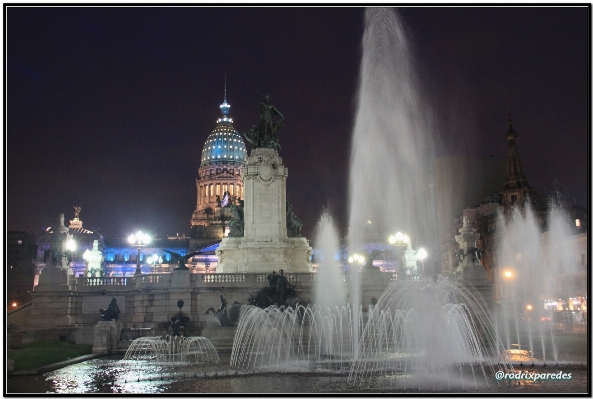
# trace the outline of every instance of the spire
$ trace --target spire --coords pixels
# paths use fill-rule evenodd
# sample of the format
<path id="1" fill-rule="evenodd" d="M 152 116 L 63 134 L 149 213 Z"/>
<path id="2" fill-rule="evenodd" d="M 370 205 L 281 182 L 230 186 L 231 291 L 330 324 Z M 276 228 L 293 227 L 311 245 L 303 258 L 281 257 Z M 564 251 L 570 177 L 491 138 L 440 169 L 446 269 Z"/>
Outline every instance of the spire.
<path id="1" fill-rule="evenodd" d="M 507 118 L 508 116 L 508 127 L 507 132 L 505 135 L 505 136 L 509 141 L 512 140 L 516 139 L 516 138 L 519 134 L 513 130 L 512 121 L 510 110 L 508 112 Z"/>
<path id="2" fill-rule="evenodd" d="M 508 119 L 508 128 L 505 137 L 508 141 L 508 151 L 506 177 L 506 183 L 503 192 L 503 196 L 508 197 L 507 203 L 512 204 L 518 200 L 522 202 L 526 197 L 533 194 L 527 179 L 522 168 L 522 163 L 520 158 L 516 139 L 520 134 L 513 130 L 511 114 L 509 110 L 507 117 Z"/>
<path id="3" fill-rule="evenodd" d="M 228 121 L 232 122 L 232 121 L 228 116 L 230 108 L 230 106 L 227 102 L 226 95 L 227 88 L 226 90 L 226 73 L 225 76 L 224 95 L 224 99 L 223 104 L 219 105 L 223 116 L 222 118 L 218 120 L 218 122 L 223 121 Z"/>

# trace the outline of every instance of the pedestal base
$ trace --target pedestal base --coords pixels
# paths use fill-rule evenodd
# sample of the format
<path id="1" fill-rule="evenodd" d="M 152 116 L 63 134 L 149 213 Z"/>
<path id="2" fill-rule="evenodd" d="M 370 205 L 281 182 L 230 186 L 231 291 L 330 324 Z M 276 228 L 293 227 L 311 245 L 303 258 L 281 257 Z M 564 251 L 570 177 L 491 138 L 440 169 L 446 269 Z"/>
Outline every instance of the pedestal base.
<path id="1" fill-rule="evenodd" d="M 311 248 L 304 237 L 290 237 L 285 239 L 253 240 L 242 238 L 224 238 L 216 252 L 218 258 L 217 273 L 263 273 L 267 274 L 282 269 L 287 273 L 305 273 L 312 272 L 312 267 L 310 262 Z"/>
<path id="2" fill-rule="evenodd" d="M 114 320 L 110 321 L 98 321 L 95 327 L 94 340 L 92 350 L 93 353 L 109 353 L 110 350 L 117 347 L 119 343 L 122 326 L 121 322 Z"/>

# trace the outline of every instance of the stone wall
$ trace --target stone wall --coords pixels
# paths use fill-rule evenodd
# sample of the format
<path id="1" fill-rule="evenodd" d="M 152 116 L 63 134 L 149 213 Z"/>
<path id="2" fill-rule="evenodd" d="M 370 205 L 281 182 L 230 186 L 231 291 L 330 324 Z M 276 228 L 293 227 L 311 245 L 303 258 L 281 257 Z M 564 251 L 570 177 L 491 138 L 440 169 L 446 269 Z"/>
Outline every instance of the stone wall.
<path id="1" fill-rule="evenodd" d="M 251 273 L 241 274 L 193 274 L 188 270 L 175 270 L 169 274 L 153 274 L 127 278 L 89 278 L 81 277 L 69 280 L 69 289 L 65 290 L 63 284 L 57 284 L 58 290 L 52 291 L 50 285 L 41 285 L 42 289 L 34 291 L 27 331 L 24 333 L 23 342 L 50 340 L 65 340 L 82 344 L 93 344 L 95 326 L 100 319 L 99 308 L 106 308 L 112 297 L 116 298 L 121 312 L 119 317 L 123 330 L 150 328 L 160 332 L 166 332 L 173 316 L 179 315 L 178 300 L 185 302 L 180 312 L 191 319 L 185 331 L 187 335 L 209 334 L 216 338 L 219 334 L 215 331 L 223 331 L 212 313 L 206 314 L 207 309 L 219 310 L 221 306 L 221 294 L 227 301 L 229 309 L 235 302 L 247 305 L 249 297 L 268 285 L 267 275 Z M 362 285 L 364 308 L 368 306 L 372 297 L 378 298 L 391 279 L 391 274 L 377 272 L 368 278 L 363 277 Z M 293 273 L 285 275 L 290 283 L 296 286 L 296 291 L 301 298 L 314 302 L 314 289 L 318 275 L 314 273 Z M 350 290 L 349 281 L 328 282 L 328 288 L 333 284 L 343 284 Z"/>

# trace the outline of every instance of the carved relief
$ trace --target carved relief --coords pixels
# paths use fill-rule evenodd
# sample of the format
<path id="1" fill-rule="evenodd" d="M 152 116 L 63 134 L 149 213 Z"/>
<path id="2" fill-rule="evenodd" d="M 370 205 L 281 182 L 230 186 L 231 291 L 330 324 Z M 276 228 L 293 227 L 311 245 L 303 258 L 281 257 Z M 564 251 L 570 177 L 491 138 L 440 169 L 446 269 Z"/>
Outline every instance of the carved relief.
<path id="1" fill-rule="evenodd" d="M 265 185 L 269 185 L 275 181 L 275 177 L 276 161 L 274 156 L 264 155 L 259 157 L 258 155 L 256 165 L 258 168 L 257 180 L 261 183 Z"/>

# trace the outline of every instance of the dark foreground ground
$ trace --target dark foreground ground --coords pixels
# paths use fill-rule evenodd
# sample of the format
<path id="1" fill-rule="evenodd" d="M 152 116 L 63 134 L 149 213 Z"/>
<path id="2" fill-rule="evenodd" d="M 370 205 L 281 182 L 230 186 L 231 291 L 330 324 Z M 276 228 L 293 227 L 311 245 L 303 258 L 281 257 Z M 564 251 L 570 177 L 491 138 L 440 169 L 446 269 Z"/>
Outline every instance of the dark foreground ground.
<path id="1" fill-rule="evenodd" d="M 564 364 L 545 367 L 515 366 L 515 371 L 528 371 L 552 373 L 562 372 L 572 374 L 569 380 L 522 381 L 518 384 L 507 380 L 498 382 L 489 370 L 485 379 L 480 370 L 472 370 L 468 367 L 461 371 L 463 376 L 456 373 L 445 376 L 402 374 L 395 378 L 383 377 L 363 378 L 362 383 L 348 384 L 348 374 L 329 374 L 307 373 L 294 374 L 278 373 L 256 373 L 236 372 L 228 367 L 230 354 L 222 353 L 220 364 L 194 368 L 175 368 L 146 365 L 139 369 L 131 369 L 117 361 L 122 357 L 105 357 L 87 361 L 37 376 L 15 376 L 7 379 L 7 393 L 173 393 L 193 393 L 212 394 L 225 393 L 242 394 L 247 393 L 302 394 L 313 393 L 328 394 L 405 392 L 410 393 L 464 393 L 480 394 L 499 393 L 519 394 L 526 393 L 588 393 L 588 371 L 586 365 Z"/>

